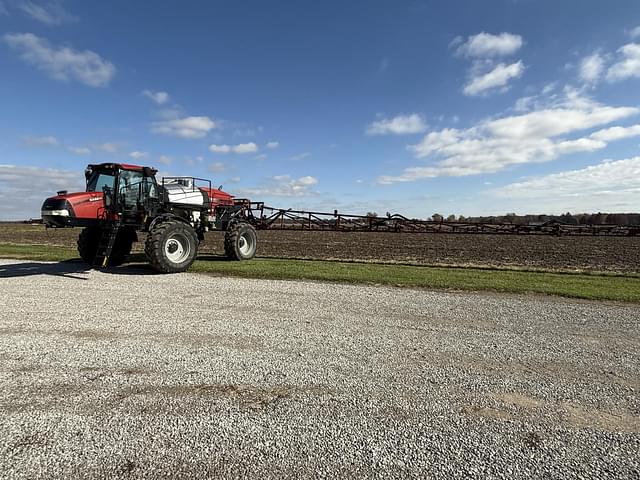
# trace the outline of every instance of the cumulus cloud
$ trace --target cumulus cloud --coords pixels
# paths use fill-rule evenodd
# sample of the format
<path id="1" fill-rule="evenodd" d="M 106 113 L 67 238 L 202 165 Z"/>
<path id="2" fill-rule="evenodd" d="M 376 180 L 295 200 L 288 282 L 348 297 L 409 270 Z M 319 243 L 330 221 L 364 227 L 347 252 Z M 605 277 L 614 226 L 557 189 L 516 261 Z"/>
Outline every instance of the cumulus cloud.
<path id="1" fill-rule="evenodd" d="M 222 144 L 222 145 L 213 144 L 209 146 L 209 150 L 214 153 L 223 154 L 232 153 L 241 154 L 254 153 L 258 151 L 258 147 L 254 142 L 248 143 L 233 145 Z"/>
<path id="2" fill-rule="evenodd" d="M 165 120 L 153 123 L 151 129 L 152 133 L 169 135 L 187 139 L 196 139 L 205 137 L 209 131 L 217 127 L 216 123 L 207 116 L 189 116 L 191 117 L 178 118 Z"/>
<path id="3" fill-rule="evenodd" d="M 422 133 L 428 128 L 422 116 L 416 113 L 408 115 L 399 115 L 389 119 L 385 118 L 373 122 L 367 127 L 366 132 L 369 135 L 379 135 L 394 134 L 396 135 Z"/>
<path id="4" fill-rule="evenodd" d="M 615 141 L 636 136 L 640 136 L 640 124 L 626 127 L 617 126 L 597 131 L 591 134 L 590 138 L 600 141 L 607 142 Z"/>
<path id="5" fill-rule="evenodd" d="M 599 80 L 603 73 L 605 66 L 605 59 L 598 51 L 581 60 L 579 68 L 579 78 L 585 83 L 595 85 Z"/>
<path id="6" fill-rule="evenodd" d="M 318 184 L 318 180 L 312 176 L 306 176 L 294 178 L 289 175 L 279 175 L 268 178 L 264 185 L 253 188 L 239 190 L 240 194 L 248 196 L 271 196 L 294 197 L 299 197 L 313 195 L 317 195 L 317 192 L 313 191 L 312 187 Z"/>
<path id="7" fill-rule="evenodd" d="M 463 90 L 464 94 L 470 96 L 476 96 L 498 88 L 505 88 L 510 80 L 520 78 L 524 71 L 524 66 L 521 60 L 517 62 L 509 65 L 501 63 L 497 65 L 488 72 L 473 76 L 465 86 Z"/>
<path id="8" fill-rule="evenodd" d="M 224 144 L 222 145 L 212 144 L 209 146 L 209 150 L 214 153 L 225 154 L 230 153 L 231 151 L 231 146 Z"/>
<path id="9" fill-rule="evenodd" d="M 523 44 L 523 40 L 521 36 L 505 32 L 495 35 L 484 32 L 475 35 L 469 36 L 466 41 L 459 37 L 454 41 L 453 46 L 456 46 L 456 53 L 461 56 L 480 58 L 507 56 L 513 54 L 519 50 Z"/>
<path id="10" fill-rule="evenodd" d="M 54 147 L 60 144 L 59 140 L 54 136 L 49 135 L 47 136 L 36 136 L 28 135 L 23 138 L 24 145 L 35 147 Z"/>
<path id="11" fill-rule="evenodd" d="M 17 4 L 18 8 L 31 18 L 49 26 L 57 26 L 65 23 L 78 21 L 78 18 L 65 10 L 60 1 L 40 2 L 35 2 L 22 0 L 21 2 Z"/>
<path id="12" fill-rule="evenodd" d="M 275 141 L 271 141 L 266 144 L 266 147 L 270 149 L 275 149 L 279 147 L 279 142 Z"/>
<path id="13" fill-rule="evenodd" d="M 67 47 L 57 47 L 50 44 L 47 40 L 30 33 L 17 33 L 15 34 L 4 34 L 3 39 L 10 47 L 19 53 L 22 60 L 44 72 L 52 78 L 61 81 L 68 81 L 75 80 L 92 87 L 106 87 L 116 74 L 116 68 L 112 63 L 104 59 L 94 52 L 89 50 L 80 51 Z"/>
<path id="14" fill-rule="evenodd" d="M 89 148 L 85 147 L 80 147 L 70 146 L 66 148 L 71 152 L 77 155 L 87 155 L 91 154 L 91 150 Z"/>
<path id="15" fill-rule="evenodd" d="M 508 84 L 511 80 L 520 78 L 526 69 L 521 61 L 509 64 L 503 63 L 495 64 L 497 58 L 511 55 L 517 52 L 523 45 L 523 40 L 521 36 L 505 32 L 498 35 L 482 32 L 476 35 L 469 36 L 466 41 L 461 37 L 456 38 L 450 47 L 455 48 L 455 55 L 471 58 L 472 62 L 469 71 L 469 79 L 463 89 L 463 93 L 468 96 L 488 95 L 493 92 L 504 92 L 508 90 Z"/>
<path id="16" fill-rule="evenodd" d="M 609 209 L 620 211 L 637 210 L 638 206 L 637 198 L 640 193 L 640 156 L 627 159 L 614 161 L 604 161 L 596 165 L 588 166 L 584 168 L 541 176 L 514 183 L 489 191 L 494 196 L 502 199 L 527 200 L 536 200 L 536 205 L 552 197 L 556 205 L 562 205 L 562 210 L 585 211 L 601 211 Z"/>
<path id="17" fill-rule="evenodd" d="M 0 164 L 0 220 L 18 220 L 32 218 L 38 218 L 40 214 L 40 208 L 45 197 L 55 195 L 56 191 L 64 189 L 71 191 L 83 191 L 85 187 L 83 175 L 77 171 L 56 170 L 47 168 Z"/>
<path id="18" fill-rule="evenodd" d="M 254 153 L 258 151 L 258 148 L 256 144 L 252 142 L 249 143 L 239 144 L 233 147 L 232 146 L 232 151 L 239 154 Z"/>
<path id="19" fill-rule="evenodd" d="M 168 93 L 163 91 L 154 92 L 150 90 L 144 90 L 142 93 L 144 96 L 150 99 L 157 104 L 161 105 L 169 101 L 170 97 Z"/>
<path id="20" fill-rule="evenodd" d="M 570 139 L 563 137 L 588 129 L 601 126 L 640 113 L 640 109 L 633 107 L 614 107 L 602 105 L 569 92 L 565 100 L 559 104 L 524 114 L 486 120 L 468 129 L 445 129 L 428 133 L 420 143 L 407 147 L 417 158 L 430 160 L 432 164 L 407 168 L 399 176 L 379 176 L 378 183 L 384 184 L 444 176 L 463 176 L 498 172 L 510 166 L 522 164 L 551 161 L 562 155 L 580 152 L 591 152 L 607 147 L 607 142 L 623 135 L 619 130 L 608 129 L 586 136 Z M 633 130 L 623 132 L 629 136 Z"/>
<path id="21" fill-rule="evenodd" d="M 610 82 L 615 82 L 624 80 L 635 77 L 640 79 L 640 44 L 634 43 L 623 45 L 618 51 L 618 60 L 608 69 L 606 78 Z"/>
<path id="22" fill-rule="evenodd" d="M 138 151 L 133 151 L 129 153 L 129 155 L 132 159 L 137 160 L 141 159 L 148 158 L 149 154 L 148 152 Z"/>

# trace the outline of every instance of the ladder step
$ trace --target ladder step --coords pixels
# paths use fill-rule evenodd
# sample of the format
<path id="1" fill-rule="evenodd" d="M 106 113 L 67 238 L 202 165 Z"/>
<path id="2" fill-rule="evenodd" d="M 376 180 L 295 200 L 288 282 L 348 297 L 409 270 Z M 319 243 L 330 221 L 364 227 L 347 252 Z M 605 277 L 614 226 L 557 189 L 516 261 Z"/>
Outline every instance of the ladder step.
<path id="1" fill-rule="evenodd" d="M 94 260 L 93 264 L 94 266 L 104 268 L 108 266 L 109 258 L 111 254 L 118 234 L 121 226 L 120 222 L 112 224 L 107 228 L 103 229 Z"/>

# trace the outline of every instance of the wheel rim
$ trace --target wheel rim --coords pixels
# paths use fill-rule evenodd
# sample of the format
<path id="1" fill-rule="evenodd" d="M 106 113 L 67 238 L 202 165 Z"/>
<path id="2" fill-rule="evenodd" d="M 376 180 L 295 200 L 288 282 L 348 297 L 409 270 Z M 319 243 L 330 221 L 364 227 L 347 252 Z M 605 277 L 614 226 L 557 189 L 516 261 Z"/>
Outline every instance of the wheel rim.
<path id="1" fill-rule="evenodd" d="M 181 263 L 190 257 L 191 248 L 190 243 L 185 235 L 177 233 L 168 238 L 164 245 L 165 254 L 168 260 L 173 263 Z"/>
<path id="2" fill-rule="evenodd" d="M 239 236 L 238 248 L 242 256 L 246 256 L 250 254 L 252 249 L 251 238 L 250 240 L 246 234 Z"/>

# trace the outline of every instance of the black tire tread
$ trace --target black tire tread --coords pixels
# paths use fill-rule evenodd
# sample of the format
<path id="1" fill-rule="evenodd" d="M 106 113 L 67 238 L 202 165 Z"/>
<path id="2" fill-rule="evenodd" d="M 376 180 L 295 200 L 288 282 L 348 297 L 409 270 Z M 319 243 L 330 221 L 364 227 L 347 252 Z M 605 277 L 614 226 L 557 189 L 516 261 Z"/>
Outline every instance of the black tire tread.
<path id="1" fill-rule="evenodd" d="M 77 244 L 77 250 L 82 260 L 89 265 L 93 264 L 100 239 L 101 231 L 98 227 L 84 227 L 81 231 L 78 237 Z"/>
<path id="2" fill-rule="evenodd" d="M 256 237 L 255 230 L 248 222 L 237 222 L 229 225 L 224 238 L 224 251 L 227 258 L 231 260 L 238 261 L 246 260 L 249 258 L 244 258 L 237 247 L 238 245 L 238 238 L 240 235 L 242 229 L 247 228 L 252 229 Z"/>
<path id="3" fill-rule="evenodd" d="M 196 250 L 192 261 L 188 264 L 186 268 L 178 268 L 173 264 L 167 261 L 163 254 L 163 241 L 166 235 L 166 231 L 170 228 L 176 225 L 187 227 L 183 222 L 171 220 L 166 220 L 154 226 L 152 230 L 148 233 L 145 245 L 145 253 L 153 269 L 159 272 L 166 273 L 176 273 L 184 271 L 191 265 L 197 254 L 197 250 L 198 242 L 195 233 L 192 229 L 190 233 L 194 239 L 194 247 Z"/>
<path id="4" fill-rule="evenodd" d="M 102 229 L 99 227 L 84 227 L 80 233 L 77 242 L 77 246 L 78 252 L 83 261 L 89 265 L 93 265 L 98 248 L 102 235 Z M 124 263 L 131 252 L 135 237 L 135 232 L 128 229 L 122 229 L 118 234 L 116 241 L 108 261 L 108 266 L 118 266 Z"/>

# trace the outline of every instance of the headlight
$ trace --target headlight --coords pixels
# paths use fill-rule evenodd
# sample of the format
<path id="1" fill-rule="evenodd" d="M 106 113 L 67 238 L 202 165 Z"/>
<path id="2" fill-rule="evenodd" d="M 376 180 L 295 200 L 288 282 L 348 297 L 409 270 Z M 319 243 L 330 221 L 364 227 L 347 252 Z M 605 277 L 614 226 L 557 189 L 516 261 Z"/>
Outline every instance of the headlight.
<path id="1" fill-rule="evenodd" d="M 70 215 L 69 211 L 65 209 L 60 209 L 62 210 L 42 210 L 41 213 L 44 217 L 44 215 L 53 216 L 58 216 L 69 217 Z"/>

